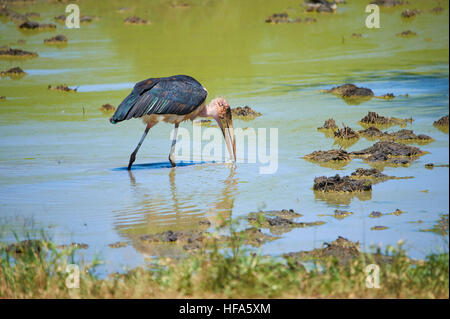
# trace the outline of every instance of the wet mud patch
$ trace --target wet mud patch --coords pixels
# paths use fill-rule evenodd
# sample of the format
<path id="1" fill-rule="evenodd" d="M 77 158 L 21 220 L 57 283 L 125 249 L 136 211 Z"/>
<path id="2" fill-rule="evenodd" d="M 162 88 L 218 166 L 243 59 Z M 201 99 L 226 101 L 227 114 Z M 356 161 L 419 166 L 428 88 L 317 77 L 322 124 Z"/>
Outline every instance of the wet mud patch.
<path id="1" fill-rule="evenodd" d="M 369 163 L 381 163 L 385 165 L 402 166 L 400 165 L 408 166 L 415 160 L 427 153 L 416 147 L 406 145 L 393 142 L 381 141 L 383 142 L 378 142 L 368 148 L 350 153 L 352 157 L 361 158 L 365 161 Z"/>

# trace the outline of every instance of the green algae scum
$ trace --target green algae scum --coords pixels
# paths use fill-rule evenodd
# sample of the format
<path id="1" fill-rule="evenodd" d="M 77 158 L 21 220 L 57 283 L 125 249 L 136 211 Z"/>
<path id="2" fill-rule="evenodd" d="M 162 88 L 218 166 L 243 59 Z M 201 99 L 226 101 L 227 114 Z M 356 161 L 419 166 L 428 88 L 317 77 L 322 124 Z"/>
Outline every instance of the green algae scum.
<path id="1" fill-rule="evenodd" d="M 449 1 L 349 0 L 345 1 L 263 0 L 153 0 L 75 1 L 79 16 L 62 0 L 0 0 L 0 298 L 448 298 L 449 115 Z M 173 126 L 162 122 L 151 129 L 138 154 L 131 170 L 126 170 L 129 158 L 146 126 L 137 118 L 111 125 L 109 119 L 139 81 L 181 74 L 192 76 L 208 90 L 207 103 L 219 96 L 230 102 L 237 147 L 237 163 L 232 165 L 220 130 L 214 119 L 198 118 L 180 123 L 174 168 L 168 160 Z M 368 28 L 366 7 L 372 2 L 378 7 L 380 27 Z M 80 272 L 78 289 L 65 279 L 74 269 Z M 368 268 L 376 266 L 380 277 L 368 282 Z"/>

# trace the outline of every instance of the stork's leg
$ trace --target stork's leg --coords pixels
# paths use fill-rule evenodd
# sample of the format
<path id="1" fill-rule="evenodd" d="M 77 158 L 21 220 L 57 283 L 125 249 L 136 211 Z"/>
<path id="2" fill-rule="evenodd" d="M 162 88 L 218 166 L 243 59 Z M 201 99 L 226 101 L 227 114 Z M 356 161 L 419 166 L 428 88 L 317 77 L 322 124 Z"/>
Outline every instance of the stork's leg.
<path id="1" fill-rule="evenodd" d="M 144 133 L 141 138 L 137 146 L 133 152 L 130 157 L 129 165 L 128 166 L 128 170 L 131 170 L 131 167 L 135 160 L 136 155 L 139 149 L 143 142 L 149 131 L 152 126 L 153 125 L 147 125 L 147 126 Z"/>
<path id="2" fill-rule="evenodd" d="M 176 166 L 175 161 L 174 154 L 177 137 L 177 134 L 179 123 L 176 123 L 175 126 L 174 134 L 172 142 L 171 149 L 169 156 L 169 160 L 173 168 L 174 167 Z"/>

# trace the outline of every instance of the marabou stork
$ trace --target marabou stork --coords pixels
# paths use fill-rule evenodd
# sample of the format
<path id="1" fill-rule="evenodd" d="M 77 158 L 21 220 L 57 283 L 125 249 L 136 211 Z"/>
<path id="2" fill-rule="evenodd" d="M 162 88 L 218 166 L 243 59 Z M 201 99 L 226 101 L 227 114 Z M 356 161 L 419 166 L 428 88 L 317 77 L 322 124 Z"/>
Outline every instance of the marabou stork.
<path id="1" fill-rule="evenodd" d="M 207 90 L 196 80 L 190 76 L 182 75 L 176 75 L 174 76 L 159 78 L 150 78 L 137 83 L 130 94 L 121 102 L 114 114 L 110 119 L 111 124 L 115 124 L 121 121 L 133 118 L 142 118 L 144 123 L 147 125 L 144 133 L 135 149 L 130 157 L 128 168 L 130 170 L 140 147 L 150 129 L 160 121 L 168 122 L 175 125 L 175 129 L 169 159 L 172 166 L 176 166 L 174 159 L 174 153 L 179 123 L 186 120 L 193 120 L 198 117 L 211 117 L 216 120 L 222 131 L 231 159 L 236 161 L 236 152 L 235 139 L 230 106 L 228 102 L 223 98 L 215 98 L 206 106 Z"/>

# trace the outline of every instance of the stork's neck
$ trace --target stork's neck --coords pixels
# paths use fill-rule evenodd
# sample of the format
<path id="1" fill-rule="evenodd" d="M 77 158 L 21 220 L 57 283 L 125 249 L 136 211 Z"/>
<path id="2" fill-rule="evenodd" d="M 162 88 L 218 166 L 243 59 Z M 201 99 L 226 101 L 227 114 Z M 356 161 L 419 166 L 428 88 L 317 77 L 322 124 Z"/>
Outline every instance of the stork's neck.
<path id="1" fill-rule="evenodd" d="M 210 117 L 215 118 L 218 116 L 218 112 L 217 108 L 213 102 L 212 100 L 211 102 L 204 107 L 201 111 L 198 116 L 201 117 Z"/>

